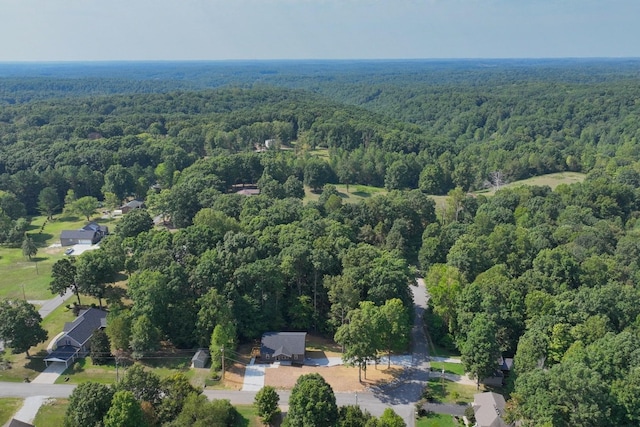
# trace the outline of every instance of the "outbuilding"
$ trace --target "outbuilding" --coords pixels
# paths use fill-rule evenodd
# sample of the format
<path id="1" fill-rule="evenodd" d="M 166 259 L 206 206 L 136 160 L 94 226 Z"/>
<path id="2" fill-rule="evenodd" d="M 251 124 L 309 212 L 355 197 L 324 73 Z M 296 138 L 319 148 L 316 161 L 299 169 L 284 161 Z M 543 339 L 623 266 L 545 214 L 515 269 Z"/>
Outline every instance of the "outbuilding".
<path id="1" fill-rule="evenodd" d="M 210 358 L 209 352 L 205 349 L 199 349 L 192 358 L 192 368 L 205 368 Z"/>

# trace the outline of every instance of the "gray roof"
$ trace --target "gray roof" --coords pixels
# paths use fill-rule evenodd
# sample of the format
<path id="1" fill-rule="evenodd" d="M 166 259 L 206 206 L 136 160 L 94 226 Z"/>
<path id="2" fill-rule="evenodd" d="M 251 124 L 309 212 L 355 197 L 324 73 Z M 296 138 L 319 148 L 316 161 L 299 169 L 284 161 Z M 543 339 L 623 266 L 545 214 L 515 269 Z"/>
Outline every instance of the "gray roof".
<path id="1" fill-rule="evenodd" d="M 97 232 L 101 232 L 104 234 L 106 234 L 108 230 L 108 227 L 100 225 L 95 222 L 91 222 L 89 223 L 83 227 L 83 230 L 85 230 Z"/>
<path id="2" fill-rule="evenodd" d="M 55 350 L 48 355 L 44 360 L 52 362 L 66 362 L 71 359 L 72 359 L 74 355 L 78 353 L 79 349 L 72 346 L 60 346 Z"/>
<path id="3" fill-rule="evenodd" d="M 134 209 L 135 209 L 139 208 L 143 206 L 144 202 L 137 200 L 132 200 L 122 206 L 123 207 L 128 207 Z"/>
<path id="4" fill-rule="evenodd" d="M 90 339 L 94 331 L 102 327 L 104 318 L 105 320 L 107 315 L 105 311 L 95 308 L 90 308 L 82 313 L 72 322 L 67 322 L 64 327 L 65 335 L 73 339 L 83 345 Z"/>
<path id="5" fill-rule="evenodd" d="M 92 230 L 86 230 L 82 229 L 80 230 L 62 230 L 60 237 L 62 239 L 87 239 L 92 240 L 97 232 Z"/>
<path id="6" fill-rule="evenodd" d="M 306 345 L 306 332 L 268 332 L 263 334 L 261 342 L 261 353 L 273 355 L 275 357 L 282 355 L 290 357 L 295 354 L 304 354 Z"/>
<path id="7" fill-rule="evenodd" d="M 207 350 L 201 349 L 199 349 L 192 358 L 192 362 L 199 361 L 206 363 L 209 359 L 209 354 Z"/>
<path id="8" fill-rule="evenodd" d="M 498 360 L 498 364 L 501 370 L 504 371 L 511 371 L 513 368 L 514 359 L 512 358 L 503 358 L 501 355 Z"/>
<path id="9" fill-rule="evenodd" d="M 474 399 L 473 406 L 478 427 L 507 427 L 508 425 L 502 420 L 501 416 L 505 411 L 505 401 L 502 395 L 492 392 L 487 392 L 483 393 L 474 394 Z"/>
<path id="10" fill-rule="evenodd" d="M 10 422 L 7 426 L 10 427 L 34 427 L 33 424 L 31 424 L 18 420 L 14 418 Z"/>

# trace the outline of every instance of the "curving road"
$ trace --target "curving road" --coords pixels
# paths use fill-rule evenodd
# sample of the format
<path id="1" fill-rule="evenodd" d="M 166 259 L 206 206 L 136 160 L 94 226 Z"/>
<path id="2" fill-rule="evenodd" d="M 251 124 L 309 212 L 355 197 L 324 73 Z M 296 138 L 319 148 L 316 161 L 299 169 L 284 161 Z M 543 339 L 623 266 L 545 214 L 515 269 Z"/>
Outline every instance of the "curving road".
<path id="1" fill-rule="evenodd" d="M 418 285 L 411 287 L 414 300 L 415 317 L 412 332 L 412 366 L 404 372 L 401 378 L 385 386 L 373 388 L 369 391 L 356 393 L 335 392 L 338 406 L 356 404 L 376 416 L 380 416 L 387 407 L 391 406 L 406 422 L 409 427 L 415 426 L 415 404 L 420 398 L 424 385 L 429 377 L 428 349 L 427 342 L 423 327 L 423 314 L 427 304 L 427 296 L 423 279 L 417 279 Z M 46 396 L 56 398 L 68 397 L 76 385 L 62 384 L 41 384 L 0 382 L 0 397 L 12 397 L 25 398 L 35 396 Z M 232 404 L 252 404 L 256 393 L 247 391 L 209 390 L 205 389 L 204 394 L 210 399 L 229 399 Z M 282 404 L 286 406 L 290 395 L 290 391 L 279 391 Z"/>

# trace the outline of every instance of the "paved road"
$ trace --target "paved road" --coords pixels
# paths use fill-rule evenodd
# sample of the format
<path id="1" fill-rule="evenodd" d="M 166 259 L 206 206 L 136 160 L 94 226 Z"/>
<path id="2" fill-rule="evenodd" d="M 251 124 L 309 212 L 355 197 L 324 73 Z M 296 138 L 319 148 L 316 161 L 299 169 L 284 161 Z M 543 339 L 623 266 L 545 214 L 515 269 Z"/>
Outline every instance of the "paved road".
<path id="1" fill-rule="evenodd" d="M 69 290 L 62 296 L 56 295 L 55 297 L 49 300 L 44 301 L 41 307 L 38 311 L 40 315 L 43 319 L 62 304 L 74 294 Z"/>
<path id="2" fill-rule="evenodd" d="M 406 369 L 402 377 L 394 383 L 365 392 L 353 393 L 335 392 L 337 405 L 357 404 L 376 416 L 380 416 L 387 407 L 391 406 L 406 422 L 408 427 L 415 427 L 415 404 L 420 398 L 424 385 L 428 379 L 429 371 L 427 342 L 423 327 L 423 315 L 427 302 L 427 297 L 424 282 L 418 278 L 418 286 L 412 286 L 415 313 L 414 326 L 412 330 L 412 350 L 413 358 L 411 367 Z M 43 384 L 9 383 L 0 383 L 0 397 L 13 397 L 24 398 L 32 396 L 46 396 L 56 398 L 68 397 L 76 385 L 62 384 Z M 249 404 L 253 403 L 256 391 L 246 391 L 210 390 L 205 389 L 204 394 L 210 399 L 229 399 L 232 404 Z M 286 406 L 290 395 L 290 391 L 279 391 L 282 406 Z"/>

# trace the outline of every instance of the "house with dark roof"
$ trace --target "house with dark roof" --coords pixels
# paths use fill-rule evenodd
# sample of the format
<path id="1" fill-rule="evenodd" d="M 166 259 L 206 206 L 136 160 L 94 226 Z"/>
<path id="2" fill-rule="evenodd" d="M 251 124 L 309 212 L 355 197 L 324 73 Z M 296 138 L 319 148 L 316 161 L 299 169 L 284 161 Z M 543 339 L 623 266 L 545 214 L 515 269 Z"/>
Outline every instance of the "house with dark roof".
<path id="1" fill-rule="evenodd" d="M 511 425 L 506 423 L 502 418 L 505 410 L 505 400 L 503 396 L 497 393 L 491 392 L 486 392 L 482 393 L 474 394 L 474 400 L 472 404 L 476 420 L 476 427 L 510 427 Z"/>
<path id="2" fill-rule="evenodd" d="M 283 361 L 290 361 L 297 364 L 303 364 L 305 359 L 306 337 L 306 332 L 268 332 L 262 335 L 260 351 L 260 358 L 262 362 Z"/>
<path id="3" fill-rule="evenodd" d="M 14 418 L 7 424 L 7 427 L 34 427 L 33 424 L 30 424 Z"/>
<path id="4" fill-rule="evenodd" d="M 61 246 L 71 246 L 77 244 L 86 244 L 90 245 L 98 243 L 102 238 L 108 234 L 108 227 L 100 225 L 94 222 L 90 222 L 81 229 L 77 230 L 63 230 L 61 233 L 60 240 Z"/>
<path id="5" fill-rule="evenodd" d="M 118 210 L 119 210 L 124 214 L 125 214 L 135 209 L 140 209 L 144 208 L 144 202 L 142 201 L 136 200 L 132 200 L 121 206 Z"/>
<path id="6" fill-rule="evenodd" d="M 106 312 L 96 308 L 91 308 L 84 311 L 72 322 L 67 322 L 64 327 L 63 331 L 56 340 L 52 348 L 53 350 L 44 360 L 46 365 L 50 362 L 62 362 L 68 367 L 69 363 L 73 363 L 77 358 L 84 357 L 90 349 L 90 339 L 95 331 L 106 327 Z"/>

